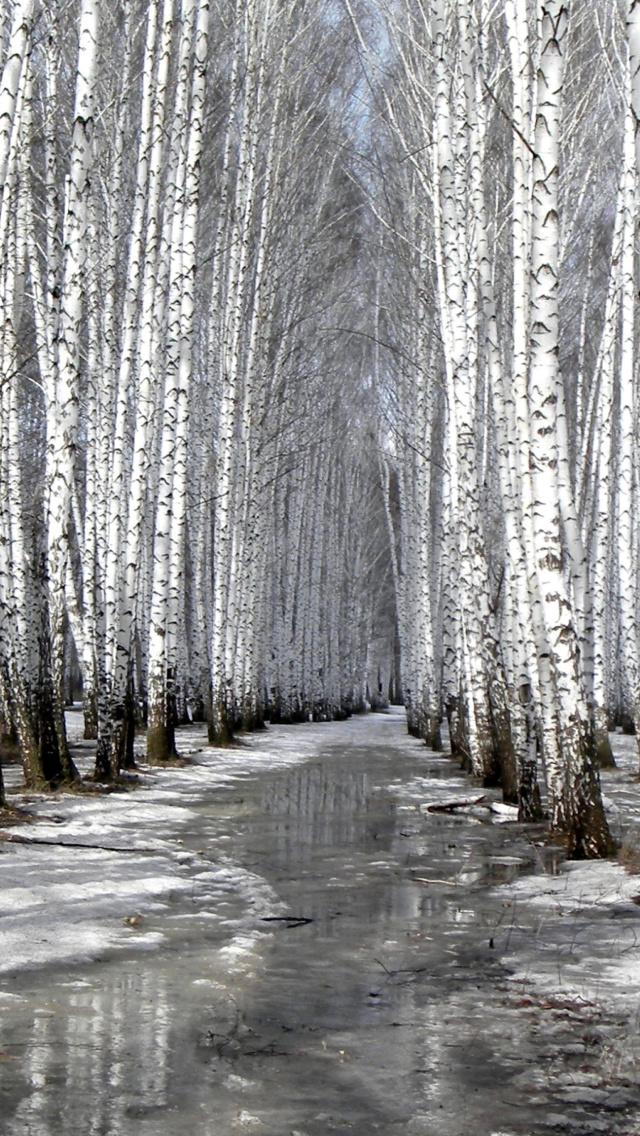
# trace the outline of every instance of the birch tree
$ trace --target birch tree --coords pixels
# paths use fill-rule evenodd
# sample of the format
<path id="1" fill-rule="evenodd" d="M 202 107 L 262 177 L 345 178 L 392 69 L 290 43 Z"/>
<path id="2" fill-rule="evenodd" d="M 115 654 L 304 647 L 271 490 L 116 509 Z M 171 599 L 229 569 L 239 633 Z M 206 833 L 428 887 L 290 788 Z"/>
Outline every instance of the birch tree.
<path id="1" fill-rule="evenodd" d="M 172 141 L 173 212 L 169 250 L 171 261 L 168 303 L 168 324 L 166 344 L 166 374 L 162 404 L 162 432 L 160 445 L 159 488 L 153 548 L 154 564 L 149 636 L 149 712 L 148 755 L 156 761 L 176 752 L 172 732 L 175 725 L 175 691 L 178 638 L 185 625 L 180 620 L 184 550 L 190 383 L 193 362 L 194 284 L 200 167 L 202 144 L 209 5 L 208 0 L 185 0 L 182 13 L 182 35 Z M 192 51 L 195 63 L 190 65 Z"/>
<path id="2" fill-rule="evenodd" d="M 563 399 L 558 363 L 559 330 L 558 289 L 559 224 L 557 191 L 561 104 L 568 12 L 562 0 L 542 5 L 534 139 L 531 258 L 531 325 L 529 390 L 531 433 L 530 465 L 532 470 L 534 543 L 540 611 L 536 625 L 542 703 L 546 770 L 552 826 L 569 834 L 576 851 L 598 855 L 609 851 L 611 844 L 598 791 L 593 730 L 588 711 L 579 658 L 579 634 L 568 585 L 562 543 L 561 489 L 558 480 L 563 439 L 560 427 Z"/>
<path id="3" fill-rule="evenodd" d="M 92 159 L 92 140 L 99 20 L 98 0 L 83 0 L 80 15 L 78 59 L 73 131 L 64 206 L 59 320 L 54 332 L 55 361 L 50 378 L 52 382 L 46 394 L 48 406 L 47 469 L 47 556 L 49 631 L 53 678 L 53 710 L 61 762 L 67 776 L 75 774 L 66 743 L 62 685 L 65 621 L 65 587 L 70 551 L 69 529 L 72 522 L 72 502 L 75 486 L 75 459 L 78 425 L 81 325 L 87 251 L 88 205 Z"/>

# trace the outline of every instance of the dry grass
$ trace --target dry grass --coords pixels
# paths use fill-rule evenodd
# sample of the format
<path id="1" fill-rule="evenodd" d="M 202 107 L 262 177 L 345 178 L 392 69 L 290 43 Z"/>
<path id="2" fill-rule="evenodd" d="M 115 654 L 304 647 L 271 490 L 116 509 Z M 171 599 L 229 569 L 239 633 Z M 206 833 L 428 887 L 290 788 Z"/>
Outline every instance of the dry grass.
<path id="1" fill-rule="evenodd" d="M 629 874 L 636 875 L 640 875 L 640 835 L 633 834 L 625 839 L 619 849 L 617 857 L 618 861 L 626 870 Z"/>

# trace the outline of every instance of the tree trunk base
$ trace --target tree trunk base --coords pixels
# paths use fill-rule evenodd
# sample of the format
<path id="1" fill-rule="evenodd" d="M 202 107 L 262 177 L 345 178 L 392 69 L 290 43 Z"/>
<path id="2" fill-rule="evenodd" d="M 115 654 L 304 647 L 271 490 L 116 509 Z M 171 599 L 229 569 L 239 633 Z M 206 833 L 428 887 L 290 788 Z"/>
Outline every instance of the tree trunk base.
<path id="1" fill-rule="evenodd" d="M 441 726 L 439 717 L 433 716 L 427 716 L 425 723 L 425 728 L 423 731 L 423 739 L 427 747 L 435 752 L 442 752 L 443 746 L 441 732 Z"/>
<path id="2" fill-rule="evenodd" d="M 210 746 L 217 748 L 228 748 L 232 745 L 234 738 L 233 728 L 228 720 L 225 712 L 217 712 L 208 724 L 208 742 Z"/>
<path id="3" fill-rule="evenodd" d="M 149 727 L 147 734 L 147 762 L 152 765 L 161 765 L 174 762 L 178 756 L 173 733 L 164 723 Z"/>
<path id="4" fill-rule="evenodd" d="M 611 768 L 615 768 L 616 764 L 609 737 L 605 731 L 597 730 L 595 739 L 597 764 L 600 769 Z"/>

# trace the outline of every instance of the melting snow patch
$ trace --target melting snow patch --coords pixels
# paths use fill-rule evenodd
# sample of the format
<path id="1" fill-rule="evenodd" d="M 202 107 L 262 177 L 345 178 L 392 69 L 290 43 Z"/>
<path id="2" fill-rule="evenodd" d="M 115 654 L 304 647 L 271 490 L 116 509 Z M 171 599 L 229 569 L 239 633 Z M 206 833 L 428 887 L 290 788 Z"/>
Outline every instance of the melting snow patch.
<path id="1" fill-rule="evenodd" d="M 640 890 L 640 881 L 627 873 L 621 865 L 605 861 L 567 862 L 562 865 L 558 877 L 546 876 L 543 881 L 536 875 L 523 877 L 509 885 L 504 885 L 501 891 L 516 901 L 559 910 L 571 911 L 588 907 L 603 907 L 634 899 Z"/>
<path id="2" fill-rule="evenodd" d="M 493 801 L 490 806 L 491 813 L 495 815 L 498 820 L 503 821 L 518 821 L 518 807 L 497 801 Z"/>
<path id="3" fill-rule="evenodd" d="M 2 846 L 2 885 L 0 897 L 0 974 L 54 963 L 89 960 L 116 946 L 150 949 L 163 941 L 163 936 L 124 925 L 126 916 L 162 911 L 172 896 L 191 894 L 195 904 L 213 909 L 233 897 L 250 913 L 251 920 L 283 911 L 283 904 L 261 876 L 238 867 L 231 858 L 222 857 L 209 872 L 192 872 L 200 863 L 191 852 L 176 846 L 176 841 L 194 821 L 197 806 L 216 789 L 237 784 L 258 771 L 287 769 L 316 757 L 327 737 L 325 728 L 311 726 L 303 739 L 298 731 L 272 729 L 268 747 L 252 738 L 238 750 L 210 750 L 203 743 L 202 726 L 180 730 L 180 750 L 192 754 L 193 763 L 178 769 L 156 769 L 144 765 L 142 741 L 137 742 L 139 773 L 134 791 L 94 797 L 61 794 L 53 800 L 43 794 L 17 794 L 16 800 L 43 816 L 29 831 L 30 843 Z M 250 934 L 229 944 L 229 963 L 242 968 L 256 951 L 260 936 Z M 82 735 L 81 714 L 75 709 L 68 717 L 69 735 L 75 741 Z M 89 772 L 92 753 L 85 748 L 76 756 L 82 772 Z M 8 788 L 15 793 L 20 775 L 18 767 L 7 769 Z M 215 842 L 225 840 L 228 849 L 229 836 L 218 832 Z M 198 917 L 208 917 L 212 912 L 199 910 Z"/>
<path id="4" fill-rule="evenodd" d="M 234 1119 L 232 1123 L 233 1127 L 242 1128 L 246 1128 L 260 1126 L 262 1122 L 260 1118 L 251 1113 L 246 1110 L 242 1110 Z"/>
<path id="5" fill-rule="evenodd" d="M 572 999 L 576 1004 L 622 1006 L 628 1012 L 632 1001 L 640 1003 L 640 908 L 637 903 L 640 880 L 628 874 L 617 862 L 565 862 L 557 876 L 526 876 L 495 889 L 513 913 L 513 925 L 496 944 L 501 953 L 501 960 L 511 971 L 509 985 L 532 984 L 540 989 Z"/>
<path id="6" fill-rule="evenodd" d="M 220 949 L 219 954 L 225 961 L 229 973 L 235 975 L 243 975 L 248 976 L 252 965 L 255 961 L 261 946 L 268 936 L 263 933 L 254 931 L 253 932 L 237 934 L 231 942 Z"/>
<path id="7" fill-rule="evenodd" d="M 226 1088 L 230 1090 L 235 1090 L 246 1091 L 256 1087 L 256 1082 L 231 1073 L 223 1083 Z"/>

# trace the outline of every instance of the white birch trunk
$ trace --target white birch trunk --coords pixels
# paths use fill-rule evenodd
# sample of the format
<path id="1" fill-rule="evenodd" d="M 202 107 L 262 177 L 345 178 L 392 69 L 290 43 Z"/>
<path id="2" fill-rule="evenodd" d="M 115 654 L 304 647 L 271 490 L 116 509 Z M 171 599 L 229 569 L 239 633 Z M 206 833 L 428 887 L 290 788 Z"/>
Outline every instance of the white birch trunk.
<path id="1" fill-rule="evenodd" d="M 180 64 L 174 123 L 173 177 L 176 181 L 172 238 L 167 352 L 159 478 L 159 488 L 154 537 L 154 565 L 149 644 L 149 722 L 147 749 L 150 760 L 163 760 L 175 753 L 175 690 L 180 613 L 178 609 L 183 599 L 184 536 L 187 478 L 188 415 L 193 345 L 194 281 L 196 262 L 196 231 L 202 140 L 209 0 L 184 0 Z M 190 63 L 195 40 L 195 60 Z"/>
<path id="2" fill-rule="evenodd" d="M 558 177 L 560 119 L 568 11 L 562 0 L 548 0 L 541 5 L 541 44 L 535 126 L 532 207 L 531 346 L 529 387 L 532 473 L 534 493 L 533 517 L 536 564 L 542 620 L 539 632 L 542 647 L 538 657 L 544 713 L 547 719 L 545 759 L 552 827 L 566 833 L 573 852 L 586 856 L 608 854 L 612 845 L 601 801 L 592 725 L 587 706 L 580 663 L 579 639 L 564 566 L 559 479 L 559 448 L 564 442 L 557 422 L 561 380 L 558 363 L 558 256 L 559 252 Z"/>
<path id="3" fill-rule="evenodd" d="M 47 441 L 47 562 L 49 597 L 49 631 L 53 673 L 54 718 L 61 759 L 68 777 L 75 775 L 66 740 L 62 686 L 65 610 L 64 588 L 70 547 L 69 536 L 72 494 L 74 490 L 80 368 L 80 328 L 83 306 L 84 272 L 87 244 L 87 216 L 92 150 L 93 109 L 97 59 L 99 10 L 97 0 L 83 0 L 80 17 L 80 31 L 73 132 L 69 174 L 66 186 L 60 316 L 56 342 L 58 363 L 55 394 L 50 394 L 50 401 L 55 403 L 55 433 Z"/>

